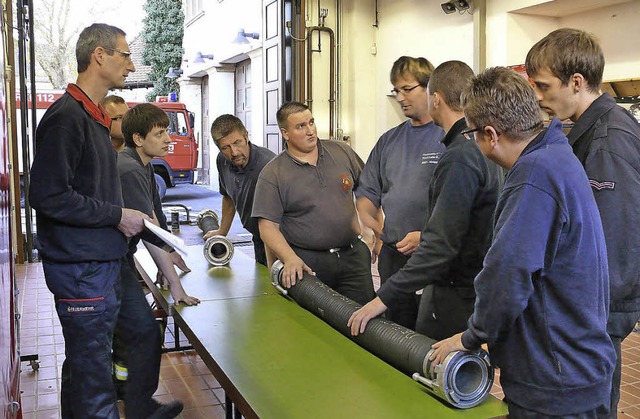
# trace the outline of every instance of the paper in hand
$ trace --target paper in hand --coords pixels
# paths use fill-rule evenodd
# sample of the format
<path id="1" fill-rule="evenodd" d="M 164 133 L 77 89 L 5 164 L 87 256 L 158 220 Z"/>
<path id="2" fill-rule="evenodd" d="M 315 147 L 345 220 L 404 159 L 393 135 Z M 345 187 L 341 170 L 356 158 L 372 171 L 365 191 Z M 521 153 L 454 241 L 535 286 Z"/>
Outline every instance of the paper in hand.
<path id="1" fill-rule="evenodd" d="M 186 257 L 187 255 L 187 248 L 185 244 L 183 239 L 174 235 L 167 231 L 154 224 L 150 221 L 145 219 L 144 222 L 145 226 L 150 232 L 154 234 L 158 237 L 165 243 L 170 246 L 177 251 L 182 255 Z"/>

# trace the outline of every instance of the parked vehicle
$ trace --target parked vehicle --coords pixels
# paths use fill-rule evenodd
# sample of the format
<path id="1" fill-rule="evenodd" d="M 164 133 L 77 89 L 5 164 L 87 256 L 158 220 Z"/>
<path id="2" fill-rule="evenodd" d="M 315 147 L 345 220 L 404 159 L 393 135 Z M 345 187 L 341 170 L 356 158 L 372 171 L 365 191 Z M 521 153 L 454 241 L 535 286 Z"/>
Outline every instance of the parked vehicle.
<path id="1" fill-rule="evenodd" d="M 153 165 L 159 190 L 161 191 L 181 183 L 194 183 L 198 157 L 198 145 L 195 138 L 194 131 L 194 116 L 192 112 L 188 111 L 186 107 L 183 103 L 175 102 L 154 102 L 153 104 L 161 108 L 168 114 L 170 122 L 168 129 L 169 136 L 172 140 L 169 146 L 169 151 L 168 155 L 162 158 L 154 158 L 151 162 Z"/>
<path id="2" fill-rule="evenodd" d="M 172 187 L 181 183 L 194 183 L 198 159 L 198 145 L 195 138 L 194 129 L 194 114 L 188 110 L 182 102 L 157 101 L 152 103 L 161 108 L 168 114 L 170 123 L 168 128 L 168 132 L 171 139 L 168 155 L 162 158 L 154 158 L 152 162 L 160 195 L 162 198 L 166 192 L 167 187 Z M 63 90 L 40 91 L 36 95 L 36 117 L 38 122 L 49 107 L 64 94 Z M 22 151 L 23 147 L 22 141 L 18 140 L 19 152 L 19 169 L 22 185 L 23 165 Z M 30 159 L 33 160 L 34 148 L 30 147 Z M 20 106 L 20 98 L 18 93 L 17 98 L 17 106 Z M 22 122 L 18 113 L 18 128 Z M 128 102 L 129 106 L 135 106 L 135 102 Z M 31 136 L 29 129 L 27 136 Z M 21 136 L 19 128 L 18 135 Z"/>

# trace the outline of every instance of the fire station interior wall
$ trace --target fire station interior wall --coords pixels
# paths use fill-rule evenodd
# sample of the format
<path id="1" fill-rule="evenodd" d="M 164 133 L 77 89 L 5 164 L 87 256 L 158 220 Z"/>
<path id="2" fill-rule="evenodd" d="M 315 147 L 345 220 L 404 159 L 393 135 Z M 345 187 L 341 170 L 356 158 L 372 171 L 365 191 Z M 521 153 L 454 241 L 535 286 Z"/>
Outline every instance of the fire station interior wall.
<path id="1" fill-rule="evenodd" d="M 336 108 L 336 138 L 348 137 L 352 147 L 365 160 L 381 134 L 405 119 L 394 97 L 390 96 L 389 71 L 394 61 L 401 55 L 424 56 L 436 66 L 445 61 L 455 59 L 463 61 L 472 66 L 483 53 L 487 66 L 523 64 L 527 53 L 532 45 L 551 31 L 566 26 L 581 28 L 593 33 L 600 38 L 606 57 L 605 79 L 624 79 L 640 77 L 640 27 L 637 23 L 640 11 L 640 2 L 620 0 L 593 1 L 563 0 L 476 0 L 486 5 L 486 41 L 484 50 L 474 50 L 474 38 L 478 17 L 467 13 L 446 15 L 441 8 L 441 0 L 328 0 L 303 0 L 306 10 L 306 27 L 319 25 L 318 6 L 329 11 L 323 24 L 336 32 L 338 66 Z M 249 45 L 236 45 L 229 41 L 241 24 L 247 32 L 262 31 L 262 0 L 246 0 L 238 11 L 238 2 L 205 2 L 205 14 L 185 27 L 185 61 L 182 66 L 186 74 L 218 74 L 213 68 L 242 53 L 254 59 L 250 52 L 260 48 L 263 40 L 251 40 Z M 322 51 L 312 53 L 313 75 L 313 110 L 320 138 L 327 138 L 329 133 L 329 36 L 323 32 L 318 48 L 318 32 L 311 37 L 312 49 Z M 264 126 L 264 112 L 255 112 L 265 106 L 261 86 L 264 64 L 252 63 L 252 113 L 253 141 L 260 146 L 262 137 L 256 129 Z M 222 77 L 219 83 L 210 81 L 210 121 L 219 113 L 234 111 L 233 80 Z M 584 4 L 591 3 L 590 10 L 578 13 L 564 12 L 556 17 L 551 13 L 541 13 L 536 9 L 555 4 L 576 5 L 575 10 L 586 10 Z M 199 65 L 191 62 L 197 51 L 215 54 L 215 59 Z M 211 181 L 215 186 L 215 154 L 212 148 Z M 228 16 L 243 16 L 241 22 Z M 303 38 L 305 33 L 295 33 L 296 37 Z"/>
<path id="2" fill-rule="evenodd" d="M 453 59 L 464 61 L 472 66 L 477 52 L 473 47 L 474 18 L 469 13 L 445 15 L 440 8 L 441 0 L 378 0 L 378 27 L 373 27 L 375 4 L 374 0 L 342 0 L 342 40 L 340 94 L 341 122 L 345 135 L 349 135 L 351 144 L 361 157 L 365 160 L 381 134 L 401 122 L 404 118 L 395 99 L 387 94 L 392 87 L 389 80 L 389 71 L 395 59 L 402 55 L 425 56 L 436 66 L 445 61 Z M 640 77 L 640 27 L 637 23 L 640 16 L 640 1 L 619 3 L 615 0 L 603 3 L 610 5 L 575 14 L 565 14 L 560 17 L 523 14 L 522 9 L 549 2 L 536 0 L 486 0 L 486 66 L 523 64 L 527 53 L 533 44 L 554 30 L 563 27 L 576 27 L 595 34 L 600 40 L 606 59 L 604 80 L 636 78 Z"/>
<path id="3" fill-rule="evenodd" d="M 376 28 L 375 0 L 343 0 L 342 5 L 343 35 L 341 96 L 342 100 L 342 127 L 357 153 L 365 160 L 381 134 L 405 119 L 396 100 L 389 92 L 393 87 L 389 79 L 390 70 L 395 60 L 404 55 L 425 57 L 435 66 L 447 60 L 461 60 L 473 66 L 473 15 L 466 13 L 443 14 L 440 0 L 406 0 L 402 1 L 378 0 L 378 19 Z"/>
<path id="4" fill-rule="evenodd" d="M 606 63 L 603 80 L 614 80 L 640 77 L 640 26 L 637 22 L 640 18 L 640 2 L 632 1 L 610 5 L 575 14 L 566 14 L 560 17 L 532 15 L 535 11 L 528 10 L 525 6 L 533 6 L 537 3 L 546 3 L 542 1 L 514 3 L 512 1 L 487 1 L 487 66 L 523 64 L 528 50 L 539 40 L 553 30 L 564 27 L 571 27 L 585 30 L 597 36 L 604 51 Z"/>

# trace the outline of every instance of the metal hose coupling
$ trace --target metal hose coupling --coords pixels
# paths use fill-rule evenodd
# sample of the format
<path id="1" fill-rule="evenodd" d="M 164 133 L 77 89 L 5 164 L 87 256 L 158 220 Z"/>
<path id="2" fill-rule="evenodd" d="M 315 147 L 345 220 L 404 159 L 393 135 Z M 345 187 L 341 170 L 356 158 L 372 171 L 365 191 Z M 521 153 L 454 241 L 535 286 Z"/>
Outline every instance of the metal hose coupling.
<path id="1" fill-rule="evenodd" d="M 202 210 L 198 215 L 196 220 L 198 227 L 202 230 L 203 234 L 208 232 L 212 230 L 216 230 L 220 228 L 219 223 L 219 218 L 216 212 L 212 210 Z"/>
<path id="2" fill-rule="evenodd" d="M 227 265 L 232 258 L 234 253 L 234 247 L 232 242 L 224 236 L 220 235 L 216 235 L 207 239 L 204 245 L 203 251 L 205 259 L 211 264 L 217 266 Z M 220 228 L 219 223 L 219 218 L 216 212 L 212 210 L 203 210 L 198 215 L 196 220 L 198 227 L 202 230 L 203 234 Z"/>
<path id="3" fill-rule="evenodd" d="M 469 408 L 479 405 L 488 395 L 494 380 L 494 369 L 489 360 L 488 354 L 484 350 L 470 351 L 458 351 L 450 353 L 442 364 L 434 367 L 428 359 L 433 351 L 431 347 L 436 341 L 383 318 L 375 318 L 369 321 L 365 332 L 353 337 L 347 323 L 352 314 L 362 306 L 336 292 L 315 277 L 305 273 L 302 279 L 297 281 L 295 285 L 283 291 L 302 307 L 310 311 L 357 344 L 422 384 L 430 394 L 457 408 Z M 282 290 L 281 276 L 284 265 L 277 260 L 270 269 L 271 281 L 277 289 Z"/>
<path id="4" fill-rule="evenodd" d="M 205 259 L 211 264 L 217 266 L 227 265 L 233 257 L 234 251 L 234 247 L 232 242 L 227 237 L 219 235 L 208 238 L 204 245 L 203 251 Z"/>

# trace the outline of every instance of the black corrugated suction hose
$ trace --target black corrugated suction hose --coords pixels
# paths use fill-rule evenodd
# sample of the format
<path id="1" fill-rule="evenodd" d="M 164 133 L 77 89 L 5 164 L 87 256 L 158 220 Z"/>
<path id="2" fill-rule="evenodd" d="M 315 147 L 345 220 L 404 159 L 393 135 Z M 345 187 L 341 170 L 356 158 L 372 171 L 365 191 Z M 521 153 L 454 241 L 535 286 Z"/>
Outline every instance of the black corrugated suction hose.
<path id="1" fill-rule="evenodd" d="M 431 347 L 436 341 L 383 318 L 377 318 L 370 320 L 364 333 L 353 337 L 347 323 L 352 314 L 362 306 L 343 296 L 323 283 L 315 277 L 305 273 L 303 278 L 286 291 L 300 306 L 310 311 L 359 345 L 406 374 L 413 375 L 417 373 L 420 377 L 412 377 L 425 385 L 430 392 L 455 407 L 468 408 L 478 405 L 487 397 L 493 383 L 494 371 L 484 350 L 452 352 L 441 365 L 433 367 L 428 359 L 431 351 Z M 283 265 L 279 260 L 271 267 L 271 278 L 273 283 L 280 285 L 280 276 Z"/>

